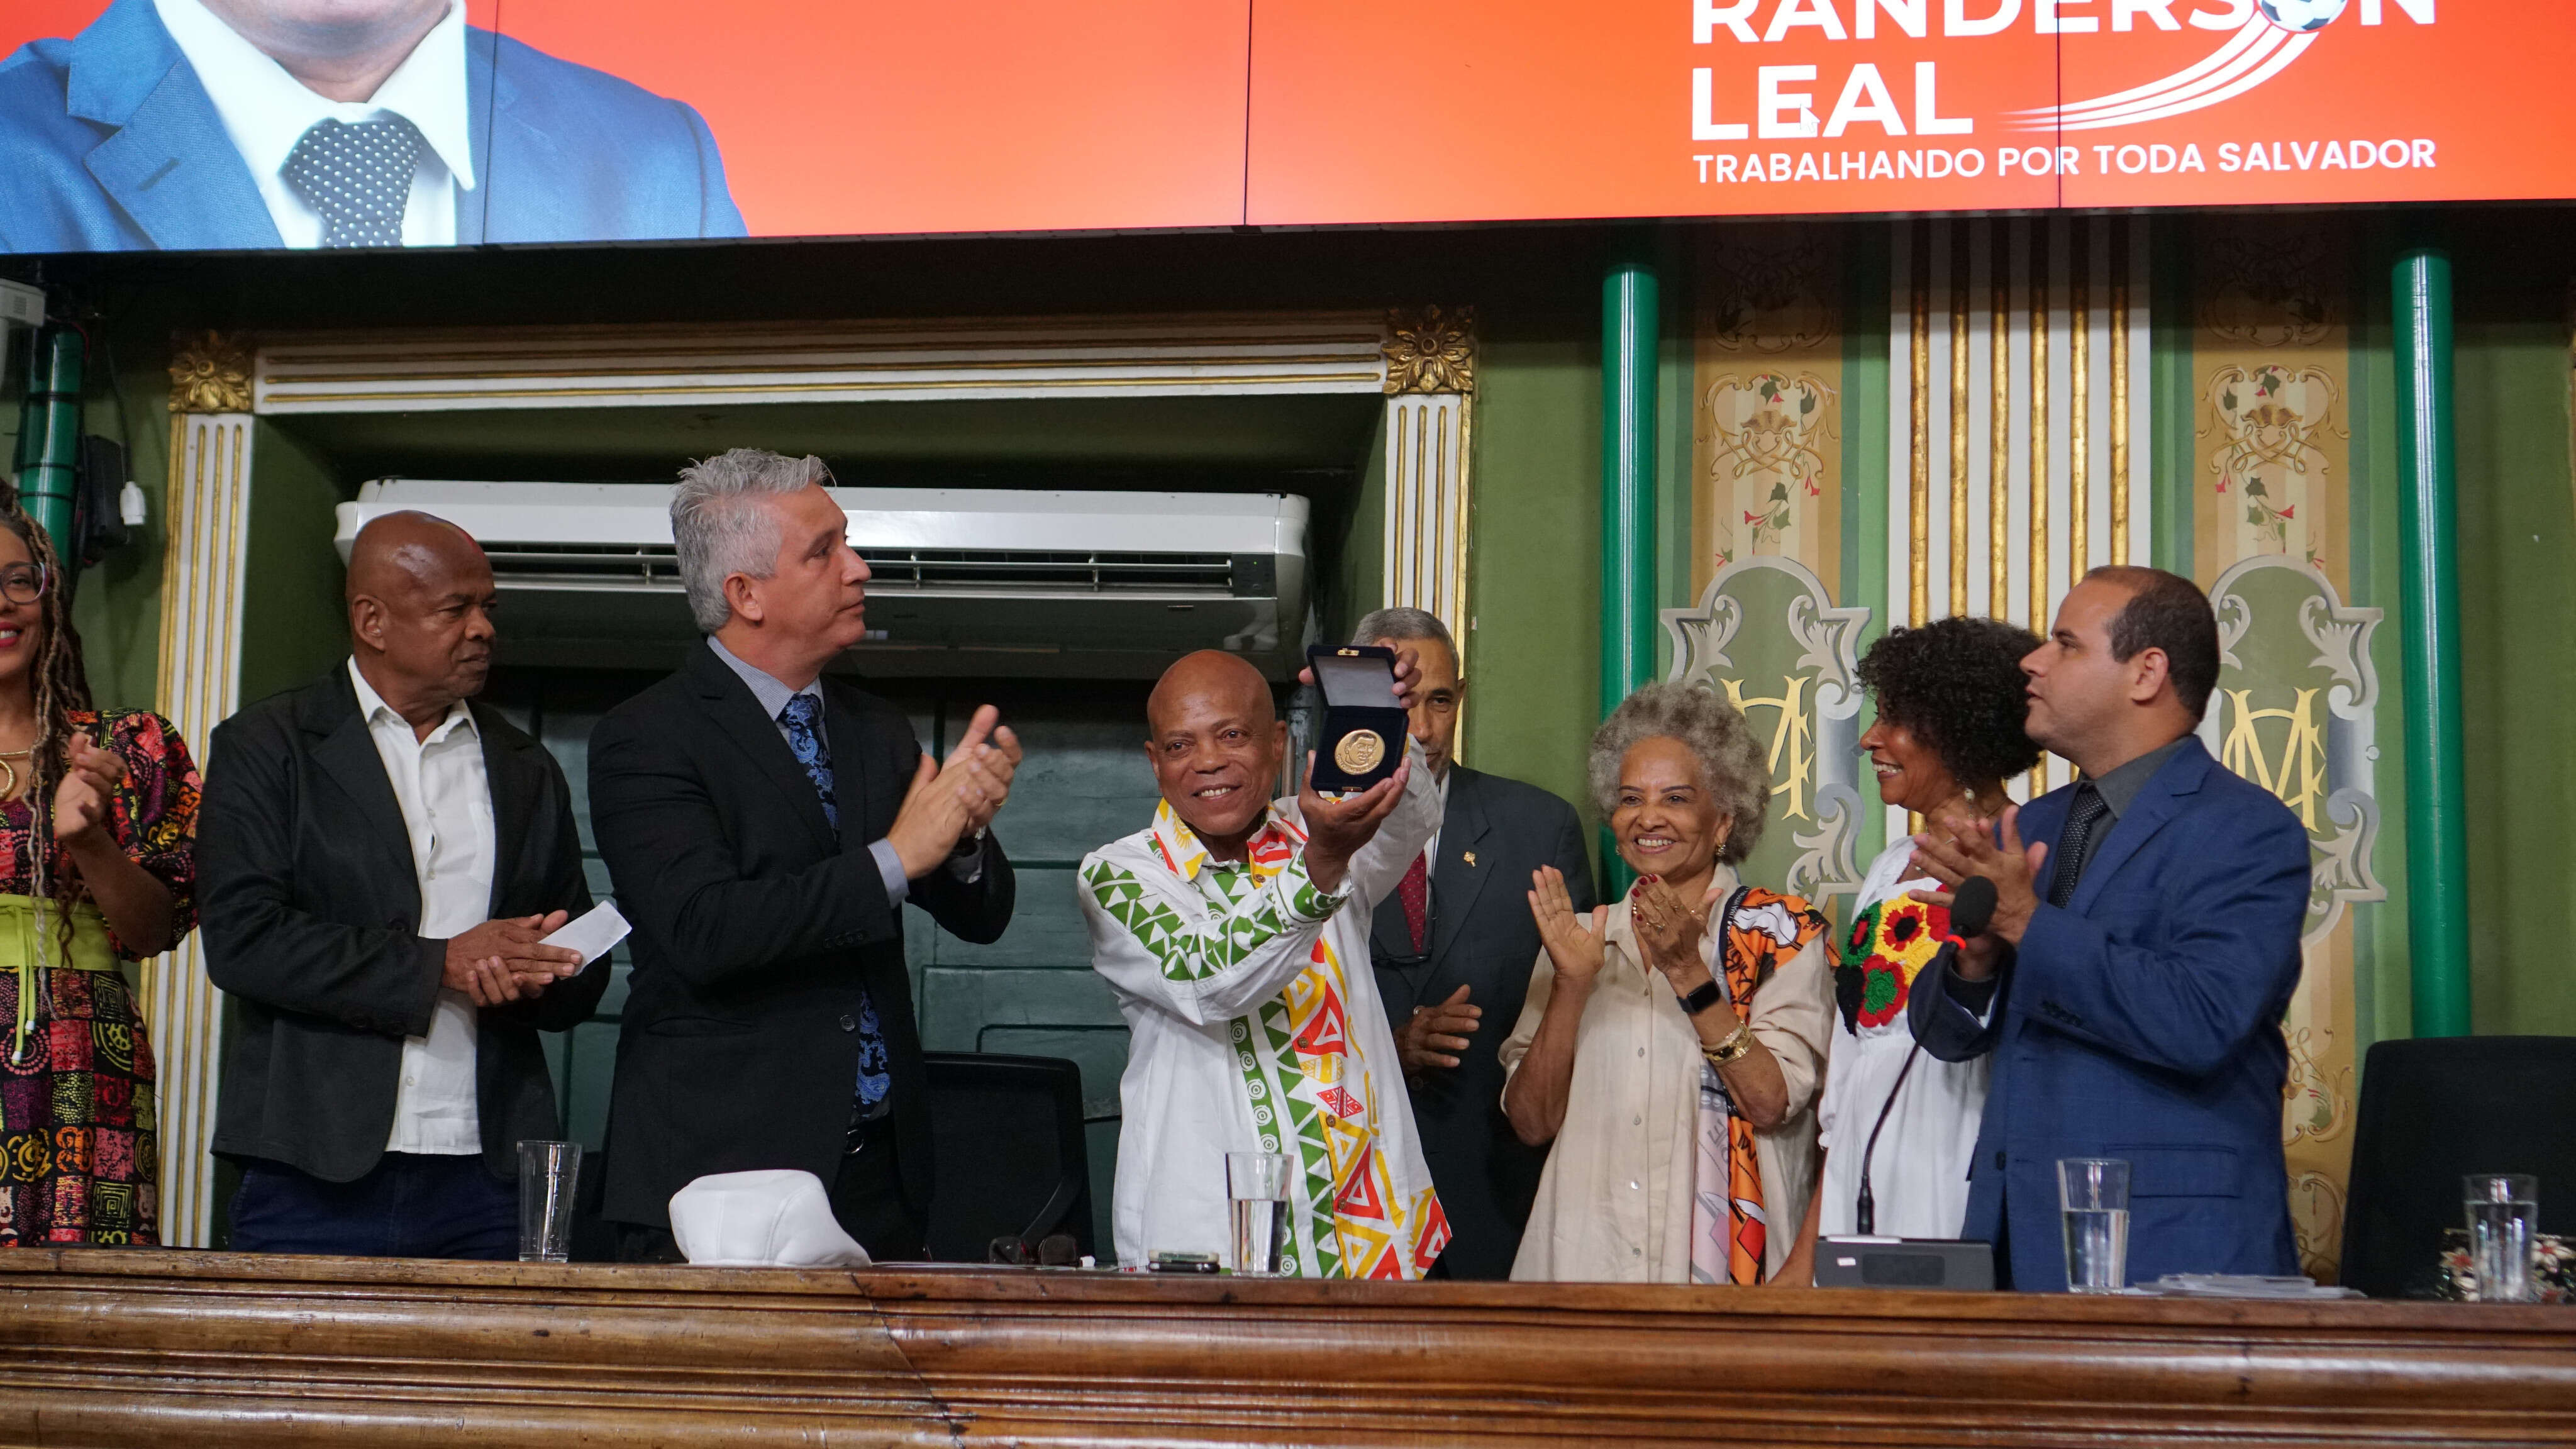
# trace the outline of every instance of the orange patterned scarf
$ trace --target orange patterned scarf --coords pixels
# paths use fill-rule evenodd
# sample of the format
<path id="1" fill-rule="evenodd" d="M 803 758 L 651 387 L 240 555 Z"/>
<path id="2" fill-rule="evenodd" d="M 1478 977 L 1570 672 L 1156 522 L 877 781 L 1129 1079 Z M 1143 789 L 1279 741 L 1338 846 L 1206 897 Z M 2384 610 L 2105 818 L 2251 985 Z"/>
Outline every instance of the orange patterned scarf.
<path id="1" fill-rule="evenodd" d="M 1769 1222 L 1754 1128 L 1734 1105 L 1715 1069 L 1702 1063 L 1691 1252 L 1692 1282 L 1755 1285 L 1763 1281 Z M 1727 902 L 1717 950 L 1718 974 L 1729 1001 L 1750 1021 L 1755 992 L 1828 927 L 1824 918 L 1801 899 L 1756 888 L 1742 888 Z"/>

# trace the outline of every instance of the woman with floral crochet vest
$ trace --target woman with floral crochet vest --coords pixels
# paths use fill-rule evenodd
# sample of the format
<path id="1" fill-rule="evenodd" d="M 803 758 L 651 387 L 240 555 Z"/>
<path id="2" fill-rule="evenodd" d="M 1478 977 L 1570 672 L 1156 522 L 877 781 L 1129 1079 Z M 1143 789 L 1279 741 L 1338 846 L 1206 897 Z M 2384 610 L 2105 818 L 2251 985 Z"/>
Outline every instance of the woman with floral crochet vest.
<path id="1" fill-rule="evenodd" d="M 1912 838 L 1900 837 L 1870 867 L 1837 947 L 1835 1040 L 1818 1118 L 1825 1159 L 1821 1183 L 1780 1282 L 1810 1284 L 1817 1235 L 1857 1233 L 1862 1153 L 1869 1150 L 1873 1233 L 1944 1239 L 1958 1236 L 1967 1202 L 1968 1172 L 1986 1096 L 1991 1057 L 1945 1063 L 1917 1051 L 1906 1019 L 1910 985 L 1949 931 L 1946 909 L 1913 900 L 1911 892 L 1941 888 L 1914 868 Z M 1859 664 L 1860 682 L 1876 703 L 1877 720 L 1863 736 L 1885 804 L 1931 816 L 1961 812 L 1992 820 L 2010 804 L 2003 782 L 2033 767 L 2041 753 L 2023 732 L 2026 681 L 2018 662 L 2041 642 L 2023 629 L 1992 619 L 1949 617 L 1919 628 L 1894 630 L 1874 643 Z"/>
<path id="2" fill-rule="evenodd" d="M 1625 900 L 1578 918 L 1554 869 L 1537 871 L 1529 898 L 1544 944 L 1520 1020 L 1499 1053 L 1507 1075 L 1503 1104 L 1518 1135 L 1533 1145 L 1554 1142 L 1512 1276 L 1520 1280 L 1758 1284 L 1780 1267 L 1814 1186 L 1816 1089 L 1824 1074 L 1831 1015 L 1827 922 L 1802 900 L 1740 883 L 1735 870 L 1760 837 L 1770 792 L 1767 757 L 1738 711 L 1706 689 L 1662 683 L 1633 693 L 1592 737 L 1590 790 L 1623 859 L 1641 875 Z"/>
<path id="3" fill-rule="evenodd" d="M 175 729 L 154 713 L 93 710 L 59 563 L 43 532 L 13 504 L 0 504 L 0 1024 L 0 1246 L 159 1243 L 154 1059 L 125 966 L 171 948 L 194 923 L 194 839 L 199 777 Z"/>

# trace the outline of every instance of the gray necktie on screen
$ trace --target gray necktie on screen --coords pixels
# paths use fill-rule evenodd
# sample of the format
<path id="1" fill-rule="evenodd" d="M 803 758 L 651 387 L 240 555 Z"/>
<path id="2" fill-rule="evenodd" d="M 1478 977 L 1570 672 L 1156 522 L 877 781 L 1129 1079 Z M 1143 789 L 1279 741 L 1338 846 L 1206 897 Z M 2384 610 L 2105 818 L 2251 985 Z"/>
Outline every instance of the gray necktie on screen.
<path id="1" fill-rule="evenodd" d="M 2052 906 L 2064 908 L 2074 893 L 2088 860 L 2093 840 L 2110 814 L 2109 806 L 2092 783 L 2088 781 L 2079 786 L 2059 845 L 2057 867 L 2052 877 L 2048 900 Z"/>
<path id="2" fill-rule="evenodd" d="M 412 123 L 399 115 L 386 114 L 355 125 L 328 118 L 316 124 L 299 139 L 280 174 L 325 221 L 323 248 L 401 246 L 406 208 L 425 139 Z"/>

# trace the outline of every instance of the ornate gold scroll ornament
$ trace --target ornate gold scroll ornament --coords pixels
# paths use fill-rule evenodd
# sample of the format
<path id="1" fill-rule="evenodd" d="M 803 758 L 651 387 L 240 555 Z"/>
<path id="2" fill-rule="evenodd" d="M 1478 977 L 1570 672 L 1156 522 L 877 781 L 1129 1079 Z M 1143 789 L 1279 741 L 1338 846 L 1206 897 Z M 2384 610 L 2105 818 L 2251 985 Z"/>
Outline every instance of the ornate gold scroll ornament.
<path id="1" fill-rule="evenodd" d="M 252 409 L 251 362 L 247 349 L 236 339 L 214 331 L 177 334 L 168 370 L 172 383 L 170 410 L 175 414 L 247 413 Z"/>
<path id="2" fill-rule="evenodd" d="M 1415 308 L 1392 309 L 1388 321 L 1389 336 L 1382 349 L 1386 370 L 1384 389 L 1387 396 L 1416 393 L 1468 394 L 1474 391 L 1474 308 L 1470 306 L 1445 309 L 1436 304 Z"/>

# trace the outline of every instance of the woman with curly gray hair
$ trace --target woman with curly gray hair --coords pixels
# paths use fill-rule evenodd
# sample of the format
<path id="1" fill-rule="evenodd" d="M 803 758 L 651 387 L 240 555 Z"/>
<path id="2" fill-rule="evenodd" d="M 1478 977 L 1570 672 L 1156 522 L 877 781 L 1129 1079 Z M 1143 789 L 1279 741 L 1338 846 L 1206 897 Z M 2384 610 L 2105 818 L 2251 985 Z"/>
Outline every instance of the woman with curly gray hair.
<path id="1" fill-rule="evenodd" d="M 1507 1075 L 1503 1106 L 1517 1134 L 1534 1146 L 1554 1142 L 1512 1277 L 1527 1280 L 1759 1284 L 1782 1263 L 1805 1213 L 1815 1174 L 1815 1101 L 1832 1024 L 1825 920 L 1802 900 L 1740 883 L 1735 868 L 1760 838 L 1770 793 L 1768 759 L 1738 710 L 1704 688 L 1660 683 L 1634 692 L 1594 734 L 1589 757 L 1590 790 L 1624 860 L 1640 874 L 1626 900 L 1578 918 L 1554 869 L 1537 871 L 1529 899 L 1544 945 L 1519 1022 L 1499 1053 Z"/>

